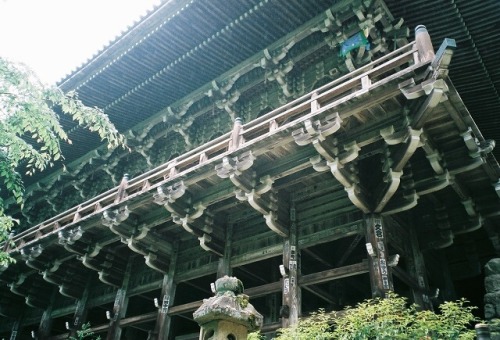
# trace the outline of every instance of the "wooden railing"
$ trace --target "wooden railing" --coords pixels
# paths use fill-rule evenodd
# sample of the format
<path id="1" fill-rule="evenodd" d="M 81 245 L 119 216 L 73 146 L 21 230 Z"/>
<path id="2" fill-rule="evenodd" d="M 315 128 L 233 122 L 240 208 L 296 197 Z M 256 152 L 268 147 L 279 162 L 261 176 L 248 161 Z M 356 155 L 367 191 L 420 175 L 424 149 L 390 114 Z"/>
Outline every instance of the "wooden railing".
<path id="1" fill-rule="evenodd" d="M 243 147 L 247 148 L 275 134 L 286 132 L 291 128 L 313 118 L 317 119 L 332 111 L 338 105 L 363 94 L 391 79 L 396 79 L 398 75 L 406 73 L 429 64 L 430 60 L 421 61 L 414 41 L 356 70 L 310 92 L 268 113 L 221 136 L 143 174 L 130 180 L 126 189 L 128 195 L 120 201 L 116 201 L 118 187 L 109 190 L 81 204 L 12 237 L 10 245 L 7 250 L 11 252 L 34 243 L 39 239 L 54 234 L 99 214 L 108 209 L 121 205 L 132 198 L 152 192 L 159 186 L 167 183 L 200 167 L 217 161 Z"/>

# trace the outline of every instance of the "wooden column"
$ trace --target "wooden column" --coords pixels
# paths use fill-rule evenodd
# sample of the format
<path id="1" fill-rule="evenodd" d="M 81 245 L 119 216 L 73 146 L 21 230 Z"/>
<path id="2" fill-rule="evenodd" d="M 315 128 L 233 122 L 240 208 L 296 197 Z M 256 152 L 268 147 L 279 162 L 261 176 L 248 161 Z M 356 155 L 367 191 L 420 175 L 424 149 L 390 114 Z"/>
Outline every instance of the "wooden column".
<path id="1" fill-rule="evenodd" d="M 120 340 L 122 328 L 119 325 L 121 319 L 125 316 L 128 305 L 129 297 L 128 299 L 127 293 L 130 280 L 131 272 L 134 260 L 134 257 L 129 257 L 128 263 L 125 271 L 122 286 L 117 292 L 114 303 L 113 309 L 110 314 L 110 322 L 106 339 L 109 340 Z"/>
<path id="2" fill-rule="evenodd" d="M 87 315 L 87 305 L 89 294 L 91 280 L 92 276 L 89 277 L 81 298 L 78 301 L 74 315 L 72 324 L 70 326 L 70 336 L 75 337 L 75 339 L 77 335 L 77 331 L 81 329 L 82 324 L 85 322 Z"/>
<path id="3" fill-rule="evenodd" d="M 158 313 L 154 330 L 149 334 L 148 340 L 158 340 L 167 339 L 170 331 L 171 320 L 171 316 L 168 315 L 169 306 L 174 303 L 176 288 L 176 282 L 174 281 L 178 254 L 178 247 L 176 246 L 172 255 L 170 262 L 168 273 L 164 275 L 161 293 L 161 305 L 159 306 Z"/>
<path id="4" fill-rule="evenodd" d="M 300 272 L 300 266 L 298 245 L 297 228 L 295 218 L 295 208 L 293 204 L 290 210 L 290 233 L 288 238 L 284 240 L 283 261 L 284 268 L 280 270 L 283 276 L 282 301 L 282 307 L 280 311 L 280 315 L 282 319 L 282 327 L 288 327 L 296 324 L 301 313 L 301 294 L 300 289 L 298 286 L 298 276 Z"/>
<path id="5" fill-rule="evenodd" d="M 227 224 L 225 238 L 224 252 L 223 256 L 219 259 L 217 275 L 217 278 L 220 278 L 226 275 L 228 276 L 232 276 L 231 259 L 232 240 L 233 226 L 232 224 L 228 225 Z"/>
<path id="6" fill-rule="evenodd" d="M 11 335 L 9 339 L 11 340 L 15 340 L 18 339 L 18 335 L 19 335 L 24 313 L 25 312 L 21 312 L 21 314 L 14 323 L 11 331 Z"/>
<path id="7" fill-rule="evenodd" d="M 52 314 L 54 302 L 57 294 L 57 290 L 54 287 L 51 295 L 49 299 L 50 299 L 48 306 L 43 313 L 41 319 L 36 339 L 45 340 L 45 339 L 49 339 L 52 325 L 53 317 L 52 319 Z"/>
<path id="8" fill-rule="evenodd" d="M 386 293 L 394 289 L 391 271 L 387 263 L 388 257 L 388 250 L 386 237 L 384 227 L 383 220 L 380 215 L 368 215 L 365 217 L 366 229 L 366 246 L 368 254 L 369 270 L 372 293 L 372 297 L 385 297 Z"/>
<path id="9" fill-rule="evenodd" d="M 439 293 L 440 301 L 452 301 L 458 298 L 457 293 L 456 295 L 455 287 L 446 257 L 443 250 L 435 250 L 435 254 L 434 256 L 438 264 L 437 269 L 442 278 L 440 281 L 442 286 L 436 288 L 440 289 Z"/>
<path id="10" fill-rule="evenodd" d="M 418 305 L 423 309 L 428 310 L 433 310 L 432 304 L 428 295 L 429 288 L 426 269 L 423 255 L 420 250 L 418 239 L 414 225 L 410 225 L 408 229 L 411 254 L 411 258 L 409 262 L 409 271 L 415 274 L 416 279 L 418 284 L 418 289 L 412 289 L 413 292 L 414 302 Z"/>

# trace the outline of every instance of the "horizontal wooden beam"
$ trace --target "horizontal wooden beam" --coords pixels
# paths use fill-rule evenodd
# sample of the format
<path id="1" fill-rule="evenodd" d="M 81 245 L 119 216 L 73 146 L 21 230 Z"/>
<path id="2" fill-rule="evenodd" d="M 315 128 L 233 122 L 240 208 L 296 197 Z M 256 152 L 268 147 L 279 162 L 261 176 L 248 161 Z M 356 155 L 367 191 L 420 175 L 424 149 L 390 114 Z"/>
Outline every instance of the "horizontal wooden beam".
<path id="1" fill-rule="evenodd" d="M 200 307 L 203 301 L 199 300 L 197 301 L 196 301 L 180 305 L 170 307 L 168 313 L 169 316 L 172 316 L 186 313 L 191 312 L 193 312 Z"/>
<path id="2" fill-rule="evenodd" d="M 392 268 L 392 273 L 399 279 L 409 287 L 416 290 L 421 290 L 417 281 L 411 275 L 401 268 L 400 268 L 396 266 Z"/>
<path id="3" fill-rule="evenodd" d="M 120 327 L 134 326 L 135 325 L 146 322 L 155 321 L 157 317 L 158 313 L 156 310 L 155 312 L 153 312 L 136 316 L 125 318 L 121 320 L 120 321 Z"/>
<path id="4" fill-rule="evenodd" d="M 249 295 L 251 299 L 252 298 L 255 298 L 267 295 L 273 293 L 280 292 L 282 288 L 282 284 L 280 280 L 276 282 L 270 283 L 255 287 L 249 288 L 245 290 L 245 294 Z"/>
<path id="5" fill-rule="evenodd" d="M 264 324 L 262 328 L 261 329 L 261 333 L 265 334 L 266 333 L 274 332 L 281 328 L 282 326 L 281 322 L 278 322 L 274 323 Z"/>
<path id="6" fill-rule="evenodd" d="M 299 285 L 304 286 L 318 284 L 329 281 L 362 274 L 369 272 L 368 262 L 364 261 L 363 262 L 355 264 L 323 271 L 315 273 L 302 276 L 299 280 Z"/>
<path id="7" fill-rule="evenodd" d="M 307 286 L 303 285 L 302 288 L 321 298 L 322 299 L 331 304 L 334 304 L 334 300 L 333 296 L 326 291 L 318 287 L 312 286 Z"/>

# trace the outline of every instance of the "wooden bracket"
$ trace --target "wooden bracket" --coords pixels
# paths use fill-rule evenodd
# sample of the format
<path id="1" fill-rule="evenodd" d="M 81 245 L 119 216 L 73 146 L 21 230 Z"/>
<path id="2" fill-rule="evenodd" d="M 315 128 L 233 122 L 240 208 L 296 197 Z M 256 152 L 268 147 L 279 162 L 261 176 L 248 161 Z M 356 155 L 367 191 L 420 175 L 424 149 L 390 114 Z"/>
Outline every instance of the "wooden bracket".
<path id="1" fill-rule="evenodd" d="M 275 194 L 272 190 L 272 186 L 274 181 L 270 176 L 264 176 L 259 179 L 259 184 L 255 179 L 256 174 L 252 171 L 247 171 L 251 166 L 255 159 L 251 153 L 240 159 L 236 157 L 231 159 L 227 157 L 224 158 L 222 163 L 216 166 L 216 170 L 219 177 L 224 178 L 229 178 L 236 188 L 235 193 L 236 198 L 241 201 L 247 201 L 251 207 L 263 215 L 269 228 L 278 234 L 283 237 L 287 237 L 288 233 L 287 229 L 278 221 L 277 215 L 278 209 L 277 200 Z"/>
<path id="2" fill-rule="evenodd" d="M 102 224 L 109 227 L 117 226 L 122 222 L 126 220 L 129 216 L 130 212 L 128 209 L 128 205 L 127 207 L 126 205 L 114 210 L 105 210 L 103 213 L 101 220 Z"/>
<path id="3" fill-rule="evenodd" d="M 309 119 L 304 122 L 304 127 L 293 131 L 292 136 L 297 145 L 307 145 L 311 143 L 316 140 L 321 142 L 325 140 L 327 136 L 329 136 L 333 134 L 339 130 L 342 124 L 342 120 L 337 112 L 325 117 L 323 121 L 319 120 L 315 120 L 313 121 Z"/>

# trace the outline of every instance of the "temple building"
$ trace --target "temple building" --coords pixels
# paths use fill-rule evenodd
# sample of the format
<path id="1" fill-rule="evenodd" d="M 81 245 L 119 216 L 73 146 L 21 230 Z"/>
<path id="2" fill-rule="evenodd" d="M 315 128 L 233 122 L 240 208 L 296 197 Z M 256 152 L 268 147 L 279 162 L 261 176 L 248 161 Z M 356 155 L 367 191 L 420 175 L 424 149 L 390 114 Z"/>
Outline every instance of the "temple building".
<path id="1" fill-rule="evenodd" d="M 499 318 L 500 307 L 484 297 L 499 292 L 491 278 L 485 288 L 485 265 L 490 262 L 486 276 L 500 274 L 500 266 L 492 262 L 500 256 L 500 153 L 494 142 L 500 139 L 500 48 L 498 43 L 500 2 L 493 0 L 402 0 L 240 0 L 166 0 L 57 84 L 65 91 L 77 91 L 84 104 L 101 107 L 127 139 L 129 149 L 108 150 L 94 135 L 65 121 L 73 145 L 64 147 L 65 165 L 26 179 L 27 199 L 23 212 L 11 201 L 8 209 L 22 224 L 3 247 L 17 262 L 0 270 L 0 339 L 66 339 L 87 323 L 103 339 L 199 339 L 200 328 L 192 315 L 212 293 L 211 284 L 225 275 L 239 277 L 253 306 L 263 317 L 262 333 L 271 337 L 277 329 L 295 324 L 300 317 L 321 308 L 337 310 L 391 290 L 430 310 L 444 301 L 464 297 L 479 307 L 478 317 Z"/>

